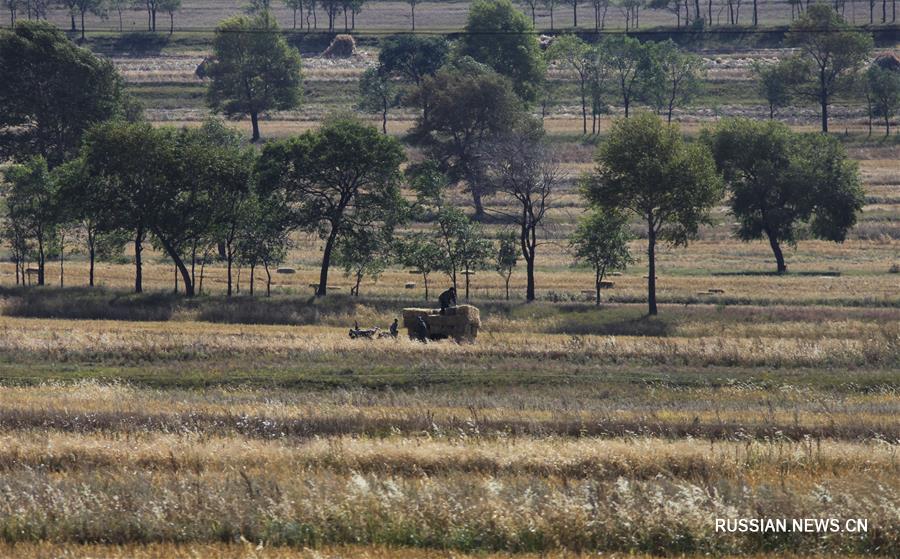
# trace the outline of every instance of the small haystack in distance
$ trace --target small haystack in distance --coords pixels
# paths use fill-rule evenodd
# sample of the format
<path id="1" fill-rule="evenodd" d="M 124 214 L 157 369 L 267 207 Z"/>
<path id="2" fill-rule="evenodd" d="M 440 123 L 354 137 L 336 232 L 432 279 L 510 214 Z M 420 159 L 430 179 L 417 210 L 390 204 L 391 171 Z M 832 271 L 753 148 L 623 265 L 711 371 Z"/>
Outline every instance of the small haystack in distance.
<path id="1" fill-rule="evenodd" d="M 474 341 L 481 325 L 479 308 L 469 305 L 454 306 L 446 309 L 445 314 L 441 315 L 439 309 L 423 308 L 403 308 L 403 325 L 407 330 L 410 337 L 414 338 L 418 337 L 418 317 L 422 318 L 428 326 L 429 338 L 433 340 L 452 338 L 458 342 L 466 341 L 470 342 Z"/>

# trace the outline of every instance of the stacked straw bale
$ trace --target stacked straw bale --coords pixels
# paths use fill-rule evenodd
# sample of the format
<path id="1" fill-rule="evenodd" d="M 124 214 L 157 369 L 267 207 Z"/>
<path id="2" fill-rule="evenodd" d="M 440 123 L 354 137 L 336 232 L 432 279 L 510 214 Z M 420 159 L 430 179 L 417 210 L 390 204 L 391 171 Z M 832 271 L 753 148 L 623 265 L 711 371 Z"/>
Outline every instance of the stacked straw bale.
<path id="1" fill-rule="evenodd" d="M 418 317 L 422 316 L 429 328 L 429 334 L 432 339 L 439 339 L 452 338 L 458 341 L 472 341 L 477 337 L 477 333 L 481 325 L 479 309 L 470 305 L 461 305 L 445 309 L 445 314 L 441 315 L 439 309 L 423 308 L 403 308 L 403 325 L 411 336 L 415 336 L 418 326 Z"/>

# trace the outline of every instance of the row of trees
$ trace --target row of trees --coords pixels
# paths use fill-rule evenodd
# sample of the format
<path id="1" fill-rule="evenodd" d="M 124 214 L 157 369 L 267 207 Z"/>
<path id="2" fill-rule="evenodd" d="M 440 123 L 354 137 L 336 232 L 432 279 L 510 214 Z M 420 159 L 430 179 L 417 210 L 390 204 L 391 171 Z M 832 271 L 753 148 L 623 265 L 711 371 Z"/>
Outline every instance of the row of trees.
<path id="1" fill-rule="evenodd" d="M 520 255 L 526 260 L 526 300 L 535 300 L 534 269 L 539 230 L 559 175 L 539 136 L 514 135 L 493 147 L 489 174 L 499 190 L 518 200 L 523 215 L 507 215 L 520 231 L 505 230 L 497 246 L 486 238 L 481 225 L 444 201 L 450 183 L 433 161 L 413 166 L 402 176 L 403 151 L 398 141 L 348 117 L 338 117 L 315 130 L 287 140 L 267 144 L 259 155 L 219 122 L 211 120 L 198 129 L 154 128 L 147 124 L 115 121 L 95 126 L 86 135 L 79 156 L 51 170 L 40 156 L 7 170 L 7 217 L 4 233 L 23 283 L 26 259 L 33 255 L 38 265 L 38 284 L 44 284 L 47 253 L 56 249 L 62 267 L 66 239 L 83 238 L 90 263 L 89 283 L 93 286 L 96 255 L 120 251 L 125 242 L 133 243 L 136 292 L 142 291 L 142 251 L 148 241 L 166 253 L 177 269 L 188 297 L 196 293 L 203 280 L 203 267 L 219 244 L 227 266 L 227 294 L 232 294 L 232 268 L 235 262 L 250 268 L 251 294 L 255 269 L 262 266 L 271 284 L 271 267 L 284 259 L 292 230 L 318 234 L 324 243 L 317 295 L 327 294 L 329 269 L 334 262 L 355 278 L 353 293 L 358 295 L 362 278 L 377 275 L 392 262 L 413 268 L 423 277 L 427 299 L 429 273 L 444 271 L 455 286 L 462 274 L 468 299 L 472 273 L 493 266 L 508 281 Z M 627 214 L 637 217 L 646 226 L 649 312 L 656 315 L 656 252 L 659 241 L 683 246 L 697 234 L 728 185 L 732 213 L 740 222 L 735 234 L 743 240 L 768 239 L 781 274 L 786 271 L 781 243 L 795 244 L 803 235 L 842 242 L 864 203 L 857 170 L 838 141 L 828 136 L 796 134 L 780 123 L 729 120 L 703 132 L 700 142 L 685 143 L 677 128 L 646 112 L 631 119 L 619 119 L 597 153 L 597 169 L 581 178 L 582 192 L 594 208 L 581 222 L 572 239 L 574 256 L 594 268 L 597 294 L 605 274 L 629 264 Z M 413 218 L 431 230 L 395 237 L 395 227 Z M 411 205 L 399 195 L 404 179 L 418 196 Z"/>
<path id="2" fill-rule="evenodd" d="M 526 299 L 535 298 L 535 261 L 545 217 L 561 177 L 556 155 L 544 139 L 541 123 L 527 110 L 534 93 L 528 78 L 542 63 L 514 41 L 488 52 L 476 33 L 452 55 L 445 42 L 411 37 L 394 39 L 385 46 L 377 76 L 409 83 L 408 101 L 422 107 L 410 139 L 429 159 L 400 175 L 403 152 L 398 141 L 348 118 L 336 118 L 321 129 L 286 141 L 267 143 L 259 155 L 219 124 L 209 124 L 198 131 L 156 130 L 131 115 L 116 72 L 46 24 L 22 24 L 0 41 L 1 60 L 14 60 L 40 81 L 18 79 L 12 71 L 0 96 L 4 108 L 3 147 L 26 164 L 11 171 L 10 221 L 19 223 L 16 238 L 36 245 L 42 282 L 45 253 L 58 227 L 64 236 L 74 219 L 87 239 L 128 238 L 135 244 L 136 288 L 140 288 L 140 255 L 147 238 L 172 257 L 187 292 L 195 293 L 196 268 L 214 242 L 230 265 L 236 260 L 268 268 L 274 257 L 255 255 L 260 242 L 279 254 L 290 230 L 319 233 L 324 243 L 318 294 L 325 295 L 332 258 L 360 280 L 392 245 L 394 255 L 438 255 L 431 265 L 400 260 L 422 272 L 444 269 L 455 282 L 458 272 L 467 277 L 487 259 L 477 220 L 489 214 L 515 227 L 516 250 L 526 262 Z M 601 148 L 597 173 L 583 181 L 586 195 L 598 208 L 601 223 L 621 224 L 628 210 L 646 222 L 651 269 L 654 265 L 656 240 L 687 243 L 721 194 L 721 180 L 727 180 L 737 201 L 741 181 L 765 190 L 747 197 L 751 204 L 731 208 L 743 222 L 741 238 L 767 235 L 783 271 L 778 245 L 801 237 L 795 228 L 809 221 L 814 235 L 839 241 L 853 223 L 861 199 L 855 169 L 846 167 L 845 156 L 833 139 L 803 140 L 788 134 L 777 153 L 761 152 L 741 165 L 716 156 L 715 141 L 685 145 L 677 131 L 654 116 L 619 122 Z M 278 82 L 286 64 L 268 65 L 264 53 L 273 46 L 292 54 L 276 33 L 247 34 L 268 42 L 243 42 L 229 31 L 222 39 L 237 42 L 233 53 L 222 46 L 212 63 L 213 91 L 223 104 L 239 99 L 239 84 L 250 82 L 266 98 L 278 99 L 280 89 L 296 90 L 296 81 Z M 416 217 L 431 224 L 443 244 L 411 243 L 408 251 L 386 242 L 397 224 Z M 507 2 L 483 3 L 471 25 L 529 25 Z M 442 203 L 442 193 L 459 185 L 472 192 L 476 221 Z M 399 185 L 404 178 L 421 196 L 411 210 L 399 196 Z M 748 154 L 759 132 L 736 135 L 734 153 Z M 85 95 L 70 100 L 71 83 L 91 84 Z M 77 200 L 79 209 L 62 211 L 56 199 Z M 253 207 L 279 218 L 270 226 L 257 217 Z M 655 270 L 649 274 L 651 310 L 655 310 Z M 36 82 L 49 96 L 26 95 Z M 259 57 L 258 64 L 241 65 L 249 53 Z M 510 255 L 509 233 L 503 253 Z"/>
<path id="3" fill-rule="evenodd" d="M 524 10 L 530 15 L 532 26 L 537 28 L 537 12 L 541 8 L 549 19 L 551 31 L 556 30 L 554 12 L 562 6 L 571 7 L 574 30 L 579 28 L 579 9 L 589 8 L 592 16 L 590 24 L 596 32 L 603 31 L 610 7 L 624 18 L 626 30 L 639 27 L 641 11 L 647 9 L 668 11 L 674 15 L 676 27 L 691 26 L 701 29 L 723 19 L 727 25 L 741 25 L 741 0 L 726 0 L 715 5 L 713 0 L 706 0 L 701 7 L 701 0 L 519 0 Z M 173 33 L 175 13 L 182 8 L 182 0 L 56 0 L 56 4 L 70 13 L 72 33 L 76 31 L 76 16 L 80 16 L 82 38 L 84 38 L 84 18 L 87 13 L 104 19 L 117 15 L 119 32 L 123 31 L 123 13 L 134 10 L 146 11 L 147 16 L 147 31 L 156 32 L 156 17 L 158 13 L 169 15 L 169 33 Z M 357 16 L 362 10 L 366 0 L 282 0 L 283 5 L 292 12 L 292 29 L 319 29 L 318 17 L 320 10 L 326 15 L 328 31 L 335 31 L 338 19 L 342 17 L 345 31 L 355 30 Z M 45 18 L 50 7 L 54 2 L 50 0 L 3 0 L 13 27 L 20 14 L 29 20 Z M 880 17 L 876 17 L 879 1 L 868 0 L 869 24 L 896 22 L 896 0 L 880 0 Z M 802 0 L 790 0 L 792 20 L 803 14 L 811 4 Z M 270 10 L 272 0 L 251 0 L 247 7 L 248 11 Z M 416 31 L 416 8 L 422 0 L 405 0 L 410 7 L 410 29 Z M 753 0 L 749 8 L 752 26 L 759 26 L 759 0 Z M 834 10 L 844 15 L 846 1 L 836 0 L 831 3 Z"/>

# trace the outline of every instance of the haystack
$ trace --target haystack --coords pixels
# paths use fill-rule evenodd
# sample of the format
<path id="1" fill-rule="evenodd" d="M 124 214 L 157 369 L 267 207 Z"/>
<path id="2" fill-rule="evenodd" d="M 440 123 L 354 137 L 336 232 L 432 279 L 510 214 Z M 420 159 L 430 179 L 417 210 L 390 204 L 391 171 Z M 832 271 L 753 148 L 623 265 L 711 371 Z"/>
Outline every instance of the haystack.
<path id="1" fill-rule="evenodd" d="M 415 337 L 418 330 L 418 318 L 422 317 L 428 326 L 430 338 L 435 340 L 440 339 L 452 338 L 457 341 L 474 341 L 481 325 L 479 308 L 469 305 L 462 305 L 445 309 L 445 314 L 441 315 L 439 309 L 423 308 L 403 308 L 403 325 L 411 337 Z"/>

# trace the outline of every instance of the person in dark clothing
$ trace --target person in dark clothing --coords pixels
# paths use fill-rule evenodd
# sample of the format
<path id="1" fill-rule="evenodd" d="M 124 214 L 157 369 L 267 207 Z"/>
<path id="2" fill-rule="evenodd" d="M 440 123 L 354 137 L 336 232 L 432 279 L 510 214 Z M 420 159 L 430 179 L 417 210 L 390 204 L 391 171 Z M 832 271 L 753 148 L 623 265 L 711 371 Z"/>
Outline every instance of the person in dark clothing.
<path id="1" fill-rule="evenodd" d="M 396 338 L 398 337 L 399 327 L 398 319 L 396 317 L 393 322 L 390 326 L 389 330 L 391 337 Z"/>
<path id="2" fill-rule="evenodd" d="M 438 301 L 440 305 L 440 314 L 445 314 L 446 309 L 451 306 L 457 306 L 457 302 L 456 291 L 454 287 L 452 287 L 440 294 Z"/>
<path id="3" fill-rule="evenodd" d="M 427 324 L 422 316 L 418 316 L 417 319 L 416 338 L 418 341 L 425 342 L 429 339 L 429 329 Z"/>

